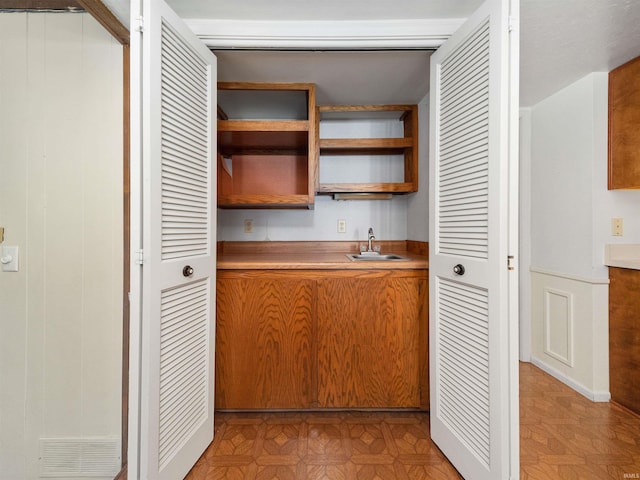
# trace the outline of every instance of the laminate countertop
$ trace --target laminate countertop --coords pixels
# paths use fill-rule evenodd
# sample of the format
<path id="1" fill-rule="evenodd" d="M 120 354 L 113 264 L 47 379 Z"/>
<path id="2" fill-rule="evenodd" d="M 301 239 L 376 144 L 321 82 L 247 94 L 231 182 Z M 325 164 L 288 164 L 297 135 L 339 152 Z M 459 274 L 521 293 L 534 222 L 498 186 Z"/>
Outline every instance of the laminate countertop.
<path id="1" fill-rule="evenodd" d="M 396 254 L 407 258 L 407 260 L 391 261 L 380 260 L 352 261 L 345 254 L 359 252 L 359 242 L 224 242 L 218 249 L 217 268 L 224 270 L 250 270 L 254 269 L 265 270 L 378 270 L 382 269 L 389 270 L 428 269 L 428 250 L 422 245 L 415 245 L 416 242 L 395 241 L 393 242 L 380 242 L 383 254 Z"/>
<path id="2" fill-rule="evenodd" d="M 629 269 L 640 270 L 640 244 L 609 244 L 605 246 L 605 260 L 604 265 L 612 267 L 625 268 Z"/>

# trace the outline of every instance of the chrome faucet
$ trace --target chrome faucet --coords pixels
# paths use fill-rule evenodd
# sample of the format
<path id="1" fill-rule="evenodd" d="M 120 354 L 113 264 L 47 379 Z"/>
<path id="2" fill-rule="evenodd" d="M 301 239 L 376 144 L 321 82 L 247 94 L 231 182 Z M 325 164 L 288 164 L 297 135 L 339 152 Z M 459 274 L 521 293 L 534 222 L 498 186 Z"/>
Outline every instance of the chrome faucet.
<path id="1" fill-rule="evenodd" d="M 372 252 L 374 251 L 372 247 L 372 241 L 376 239 L 375 238 L 372 227 L 370 227 L 368 231 L 368 252 Z"/>

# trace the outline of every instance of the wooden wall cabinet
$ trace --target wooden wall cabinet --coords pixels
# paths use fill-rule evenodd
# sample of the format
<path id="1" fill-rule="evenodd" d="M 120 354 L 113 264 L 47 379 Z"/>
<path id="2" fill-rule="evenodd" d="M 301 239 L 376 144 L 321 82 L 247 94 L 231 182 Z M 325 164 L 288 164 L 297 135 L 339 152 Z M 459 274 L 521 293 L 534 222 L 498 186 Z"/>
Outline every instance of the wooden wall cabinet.
<path id="1" fill-rule="evenodd" d="M 327 105 L 317 107 L 316 121 L 318 157 L 320 163 L 323 155 L 399 155 L 403 160 L 404 175 L 402 181 L 394 182 L 387 181 L 381 182 L 319 183 L 317 187 L 317 194 L 354 193 L 380 193 L 403 194 L 418 191 L 418 105 Z M 391 138 L 323 138 L 320 134 L 322 120 L 377 119 L 386 118 L 402 122 L 404 135 Z"/>
<path id="2" fill-rule="evenodd" d="M 640 395 L 637 389 L 640 384 L 640 270 L 609 267 L 610 280 L 609 295 L 609 325 L 610 389 L 612 400 L 640 415 Z"/>
<path id="3" fill-rule="evenodd" d="M 216 408 L 227 409 L 313 408 L 420 408 L 428 411 L 428 278 L 426 270 L 304 271 L 219 271 L 217 285 Z"/>
<path id="4" fill-rule="evenodd" d="M 315 88 L 314 84 L 219 82 L 218 87 L 218 208 L 313 208 L 315 194 L 317 151 L 315 144 Z"/>
<path id="5" fill-rule="evenodd" d="M 609 171 L 608 182 L 609 189 L 640 189 L 640 57 L 639 57 L 609 72 Z"/>

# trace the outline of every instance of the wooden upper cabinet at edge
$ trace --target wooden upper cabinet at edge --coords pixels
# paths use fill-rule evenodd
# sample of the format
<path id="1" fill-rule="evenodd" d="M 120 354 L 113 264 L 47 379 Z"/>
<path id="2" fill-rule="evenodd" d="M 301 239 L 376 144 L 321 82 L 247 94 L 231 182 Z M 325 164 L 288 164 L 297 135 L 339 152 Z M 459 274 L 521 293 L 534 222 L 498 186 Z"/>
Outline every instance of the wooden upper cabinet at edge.
<path id="1" fill-rule="evenodd" d="M 315 195 L 317 152 L 315 145 L 315 85 L 306 83 L 262 83 L 218 82 L 218 208 L 313 208 Z M 244 104 L 255 111 L 247 118 L 240 118 L 222 104 L 226 91 L 236 96 L 235 100 L 243 101 L 242 96 L 250 97 L 249 101 L 244 100 Z M 276 106 L 277 113 L 268 119 L 255 114 L 261 106 L 268 110 L 270 106 Z M 289 99 L 299 106 L 303 104 L 303 112 L 287 112 L 286 104 Z"/>
<path id="2" fill-rule="evenodd" d="M 609 162 L 608 189 L 640 189 L 640 56 L 609 72 Z"/>

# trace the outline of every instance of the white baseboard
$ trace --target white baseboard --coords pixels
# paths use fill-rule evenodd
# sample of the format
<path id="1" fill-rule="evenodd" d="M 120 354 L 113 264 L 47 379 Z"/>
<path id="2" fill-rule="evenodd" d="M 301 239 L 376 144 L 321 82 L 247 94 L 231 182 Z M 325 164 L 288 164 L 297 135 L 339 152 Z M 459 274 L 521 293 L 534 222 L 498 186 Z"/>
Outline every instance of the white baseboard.
<path id="1" fill-rule="evenodd" d="M 606 391 L 592 391 L 580 383 L 570 378 L 563 373 L 536 357 L 532 355 L 531 359 L 531 363 L 568 386 L 585 397 L 594 402 L 609 402 L 611 398 L 610 392 Z"/>

